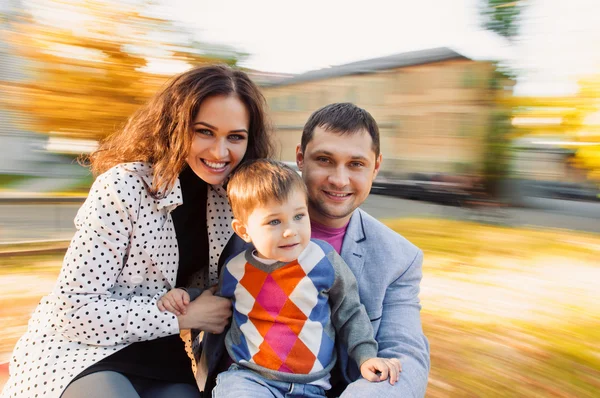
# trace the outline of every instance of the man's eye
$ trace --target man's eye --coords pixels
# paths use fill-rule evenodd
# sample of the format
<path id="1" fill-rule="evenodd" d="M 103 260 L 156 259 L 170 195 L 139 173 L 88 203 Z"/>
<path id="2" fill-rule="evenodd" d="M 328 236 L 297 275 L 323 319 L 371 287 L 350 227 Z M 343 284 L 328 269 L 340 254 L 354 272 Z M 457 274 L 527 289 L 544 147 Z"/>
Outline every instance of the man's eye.
<path id="1" fill-rule="evenodd" d="M 301 213 L 299 214 L 298 214 L 294 216 L 294 220 L 296 220 L 297 221 L 302 219 L 302 217 L 303 219 L 305 215 Z"/>
<path id="2" fill-rule="evenodd" d="M 273 220 L 269 222 L 268 225 L 274 225 L 272 226 L 278 225 L 280 224 L 280 220 Z"/>
<path id="3" fill-rule="evenodd" d="M 356 168 L 363 167 L 363 164 L 359 162 L 352 162 L 351 165 L 351 167 Z"/>
<path id="4" fill-rule="evenodd" d="M 317 161 L 323 163 L 328 163 L 329 161 L 329 159 L 324 157 L 319 157 L 318 156 Z"/>

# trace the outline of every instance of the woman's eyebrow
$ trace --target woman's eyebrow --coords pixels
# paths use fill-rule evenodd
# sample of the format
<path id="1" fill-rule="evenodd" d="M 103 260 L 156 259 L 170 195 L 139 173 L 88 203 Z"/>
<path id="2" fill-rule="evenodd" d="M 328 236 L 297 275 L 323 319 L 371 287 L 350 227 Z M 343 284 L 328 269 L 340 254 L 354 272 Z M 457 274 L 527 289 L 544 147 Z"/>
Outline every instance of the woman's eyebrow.
<path id="1" fill-rule="evenodd" d="M 194 123 L 194 126 L 198 124 L 204 125 L 205 126 L 213 130 L 218 131 L 218 128 L 215 127 L 205 122 L 200 121 Z M 229 131 L 231 133 L 236 133 L 243 132 L 247 133 L 249 132 L 245 129 L 237 129 Z"/>

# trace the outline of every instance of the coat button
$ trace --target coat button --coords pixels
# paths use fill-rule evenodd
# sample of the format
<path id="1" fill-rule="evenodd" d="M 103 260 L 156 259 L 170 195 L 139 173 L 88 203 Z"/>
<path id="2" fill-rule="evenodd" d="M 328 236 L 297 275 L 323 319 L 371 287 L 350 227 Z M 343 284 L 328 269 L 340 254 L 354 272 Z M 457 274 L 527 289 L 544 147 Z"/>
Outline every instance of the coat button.
<path id="1" fill-rule="evenodd" d="M 135 284 L 141 283 L 143 280 L 143 276 L 139 275 L 135 275 L 131 277 L 131 282 Z"/>

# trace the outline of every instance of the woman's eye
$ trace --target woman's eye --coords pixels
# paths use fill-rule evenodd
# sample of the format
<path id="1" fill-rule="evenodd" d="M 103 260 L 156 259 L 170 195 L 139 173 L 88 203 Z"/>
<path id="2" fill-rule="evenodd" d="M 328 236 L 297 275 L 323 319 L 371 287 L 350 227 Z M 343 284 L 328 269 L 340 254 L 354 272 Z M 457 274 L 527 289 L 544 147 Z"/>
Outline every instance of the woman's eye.
<path id="1" fill-rule="evenodd" d="M 211 131 L 207 129 L 199 129 L 195 130 L 195 133 L 209 136 L 212 135 L 212 131 Z"/>
<path id="2" fill-rule="evenodd" d="M 229 136 L 229 139 L 233 141 L 241 141 L 246 139 L 246 137 L 244 135 L 240 134 L 234 134 Z"/>

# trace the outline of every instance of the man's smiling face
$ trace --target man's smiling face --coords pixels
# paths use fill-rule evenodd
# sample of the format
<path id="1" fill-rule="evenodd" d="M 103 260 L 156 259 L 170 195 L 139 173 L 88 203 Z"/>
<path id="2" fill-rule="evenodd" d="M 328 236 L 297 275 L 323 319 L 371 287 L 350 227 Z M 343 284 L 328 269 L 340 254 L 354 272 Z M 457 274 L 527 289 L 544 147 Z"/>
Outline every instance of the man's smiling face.
<path id="1" fill-rule="evenodd" d="M 297 162 L 308 190 L 309 198 L 309 208 L 311 219 L 320 224 L 332 227 L 342 227 L 348 222 L 354 210 L 363 203 L 369 194 L 373 180 L 379 170 L 381 163 L 381 155 L 377 156 L 373 150 L 373 140 L 366 130 L 352 133 L 340 133 L 328 131 L 320 127 L 316 127 L 312 138 L 303 152 L 297 147 Z"/>

